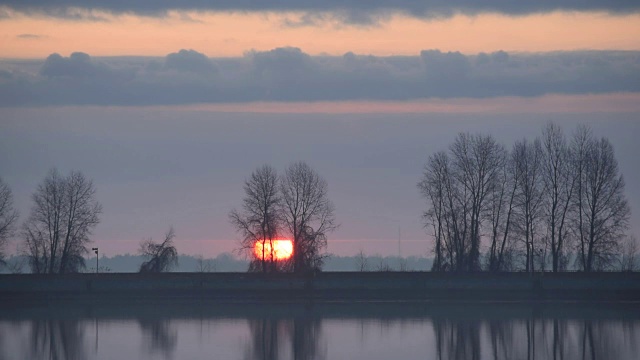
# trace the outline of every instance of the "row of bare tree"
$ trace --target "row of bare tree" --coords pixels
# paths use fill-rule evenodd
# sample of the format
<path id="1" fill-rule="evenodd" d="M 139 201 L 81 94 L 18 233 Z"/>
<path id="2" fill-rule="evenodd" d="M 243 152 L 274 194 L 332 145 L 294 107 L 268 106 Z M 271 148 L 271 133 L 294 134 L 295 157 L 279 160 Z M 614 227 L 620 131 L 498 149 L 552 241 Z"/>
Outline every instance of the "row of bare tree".
<path id="1" fill-rule="evenodd" d="M 424 215 L 425 223 L 435 239 L 433 271 L 508 271 L 523 269 L 528 271 L 543 270 L 562 271 L 568 269 L 572 258 L 575 267 L 584 271 L 604 270 L 612 267 L 621 255 L 624 242 L 628 240 L 626 235 L 630 214 L 630 209 L 624 194 L 625 183 L 619 171 L 613 148 L 608 139 L 595 137 L 587 126 L 578 126 L 571 138 L 567 138 L 558 124 L 550 123 L 544 127 L 541 138 L 517 140 L 510 151 L 489 135 L 460 133 L 447 151 L 439 152 L 429 157 L 418 187 L 429 205 Z"/>
<path id="2" fill-rule="evenodd" d="M 337 226 L 334 215 L 334 207 L 328 197 L 328 188 L 326 180 L 304 162 L 297 162 L 288 166 L 282 176 L 278 176 L 277 171 L 269 165 L 265 165 L 255 170 L 244 184 L 244 196 L 241 210 L 232 210 L 229 215 L 231 222 L 242 236 L 241 247 L 253 258 L 249 271 L 270 272 L 286 271 L 301 272 L 320 270 L 326 255 L 324 251 L 327 244 L 327 233 L 333 231 Z M 284 236 L 289 237 L 293 244 L 293 256 L 289 261 L 283 261 L 274 254 L 276 248 L 274 241 Z M 256 243 L 260 243 L 263 254 L 256 256 L 254 249 Z M 271 254 L 263 253 L 270 250 Z"/>

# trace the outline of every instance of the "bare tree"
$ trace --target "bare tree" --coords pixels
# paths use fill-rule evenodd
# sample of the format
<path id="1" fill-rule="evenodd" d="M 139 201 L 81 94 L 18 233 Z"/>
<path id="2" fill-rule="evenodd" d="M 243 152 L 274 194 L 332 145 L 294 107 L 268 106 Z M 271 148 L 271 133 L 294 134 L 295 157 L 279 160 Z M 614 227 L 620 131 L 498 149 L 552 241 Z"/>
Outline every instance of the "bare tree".
<path id="1" fill-rule="evenodd" d="M 638 240 L 635 236 L 631 235 L 632 236 L 626 236 L 622 244 L 621 249 L 619 256 L 620 260 L 620 271 L 637 271 L 640 269 L 639 258 Z"/>
<path id="2" fill-rule="evenodd" d="M 243 236 L 241 247 L 253 258 L 250 270 L 269 272 L 277 271 L 282 267 L 274 253 L 276 248 L 273 243 L 277 238 L 280 229 L 281 213 L 281 198 L 278 187 L 278 176 L 276 170 L 268 165 L 264 165 L 253 172 L 249 179 L 245 181 L 244 188 L 245 195 L 241 211 L 232 210 L 229 215 L 230 221 Z M 254 250 L 256 243 L 261 243 L 262 254 L 257 259 Z"/>
<path id="3" fill-rule="evenodd" d="M 89 237 L 93 228 L 99 223 L 99 215 L 102 210 L 101 205 L 95 199 L 95 188 L 90 180 L 86 179 L 82 173 L 74 171 L 65 177 L 61 176 L 57 170 L 53 169 L 38 187 L 32 198 L 34 203 L 28 220 L 24 223 L 22 233 L 25 240 L 25 247 L 32 271 L 36 273 L 63 273 L 78 272 L 85 266 L 83 256 L 88 252 L 87 245 L 90 241 Z"/>
<path id="4" fill-rule="evenodd" d="M 326 181 L 308 165 L 302 161 L 290 165 L 286 170 L 280 181 L 280 186 L 282 197 L 282 214 L 285 226 L 293 238 L 293 260 L 292 269 L 295 273 L 320 269 L 326 256 L 323 252 L 327 244 L 327 233 L 334 230 L 337 226 L 334 215 L 334 207 L 328 197 L 328 186 Z"/>
<path id="5" fill-rule="evenodd" d="M 0 180 L 0 265 L 4 263 L 5 253 L 5 249 L 10 238 L 14 235 L 15 227 L 19 214 L 13 207 L 13 198 L 12 193 L 8 185 L 3 182 L 1 177 Z"/>
<path id="6" fill-rule="evenodd" d="M 146 258 L 147 260 L 141 264 L 139 271 L 142 272 L 162 272 L 169 271 L 174 266 L 178 266 L 178 254 L 173 242 L 175 235 L 173 227 L 171 227 L 165 234 L 164 240 L 160 243 L 156 243 L 150 238 L 141 242 L 139 250 L 139 254 Z"/>
<path id="7" fill-rule="evenodd" d="M 522 267 L 528 271 L 543 270 L 550 264 L 554 272 L 566 269 L 573 244 L 578 244 L 575 252 L 579 265 L 587 271 L 611 266 L 628 225 L 629 207 L 623 195 L 625 182 L 619 175 L 611 144 L 605 139 L 595 141 L 587 127 L 580 127 L 570 145 L 559 127 L 550 122 L 543 130 L 543 139 L 516 141 L 510 154 L 489 136 L 459 134 L 447 152 L 441 151 L 429 157 L 418 188 L 427 202 L 427 209 L 423 215 L 426 227 L 434 240 L 434 254 L 433 271 L 476 271 L 480 269 L 479 256 L 481 246 L 486 244 L 487 251 L 484 264 L 489 271 L 506 271 L 515 269 L 516 260 L 522 259 Z"/>
<path id="8" fill-rule="evenodd" d="M 452 157 L 453 173 L 464 195 L 464 212 L 469 215 L 465 220 L 465 228 L 468 232 L 470 249 L 465 266 L 465 270 L 474 271 L 480 270 L 480 246 L 483 215 L 488 205 L 487 198 L 495 184 L 503 165 L 503 148 L 490 136 L 474 135 L 463 133 L 458 135 L 450 149 Z"/>
<path id="9" fill-rule="evenodd" d="M 490 226 L 490 241 L 489 252 L 487 256 L 487 269 L 490 271 L 500 271 L 511 270 L 513 266 L 511 253 L 512 255 L 514 251 L 514 245 L 510 236 L 513 225 L 515 203 L 517 190 L 519 186 L 519 173 L 516 169 L 515 162 L 512 156 L 508 156 L 507 152 L 503 151 L 502 169 L 498 174 L 496 182 L 489 196 L 489 206 L 487 210 L 488 219 Z"/>
<path id="10" fill-rule="evenodd" d="M 407 259 L 405 258 L 400 257 L 398 261 L 398 271 L 404 272 L 408 271 L 412 271 L 413 270 L 409 268 Z"/>
<path id="11" fill-rule="evenodd" d="M 361 249 L 358 254 L 357 253 L 355 258 L 356 266 L 356 270 L 362 272 L 369 271 L 369 269 L 367 257 Z"/>
<path id="12" fill-rule="evenodd" d="M 204 273 L 205 272 L 215 272 L 217 268 L 217 265 L 215 260 L 209 259 L 205 259 L 203 255 L 200 255 L 196 256 L 196 271 Z"/>
<path id="13" fill-rule="evenodd" d="M 421 193 L 428 203 L 428 210 L 422 215 L 427 228 L 432 227 L 435 242 L 433 251 L 434 253 L 434 261 L 432 267 L 432 271 L 444 271 L 455 261 L 446 254 L 452 255 L 452 252 L 446 250 L 451 248 L 450 239 L 446 236 L 449 232 L 446 226 L 456 218 L 449 219 L 450 200 L 449 193 L 446 186 L 447 182 L 451 180 L 449 174 L 449 158 L 445 152 L 439 152 L 430 156 L 424 170 L 423 179 L 418 183 L 418 187 Z"/>
<path id="14" fill-rule="evenodd" d="M 571 207 L 571 201 L 574 195 L 577 179 L 576 172 L 572 163 L 572 155 L 566 139 L 560 127 L 553 123 L 548 123 L 543 130 L 543 163 L 542 167 L 545 192 L 543 205 L 545 221 L 552 258 L 552 271 L 557 272 L 565 269 L 568 261 L 565 249 L 569 231 L 568 223 Z"/>
<path id="15" fill-rule="evenodd" d="M 579 128 L 574 141 L 576 156 L 576 171 L 578 171 L 578 184 L 576 200 L 578 214 L 575 224 L 578 235 L 578 265 L 585 271 L 601 270 L 612 266 L 620 244 L 628 227 L 630 209 L 624 194 L 625 183 L 622 175 L 619 174 L 618 165 L 611 142 L 604 138 L 598 140 L 594 139 L 587 128 Z"/>
<path id="16" fill-rule="evenodd" d="M 521 239 L 524 243 L 524 250 L 526 255 L 525 264 L 526 271 L 534 271 L 536 257 L 540 260 L 541 266 L 545 261 L 540 258 L 544 251 L 541 239 L 539 235 L 539 229 L 542 212 L 541 206 L 544 192 L 544 184 L 542 180 L 542 148 L 539 138 L 530 143 L 526 138 L 515 143 L 513 150 L 513 157 L 519 181 L 516 198 L 516 220 L 515 224 L 519 231 Z"/>
<path id="17" fill-rule="evenodd" d="M 439 152 L 429 158 L 422 180 L 417 186 L 430 205 L 424 216 L 427 225 L 433 227 L 435 242 L 435 258 L 433 270 L 480 271 L 480 251 L 483 223 L 491 206 L 491 196 L 500 178 L 500 173 L 504 168 L 505 150 L 490 136 L 473 135 L 461 132 L 449 149 L 449 153 Z"/>
<path id="18" fill-rule="evenodd" d="M 393 268 L 387 263 L 383 257 L 381 257 L 380 256 L 379 261 L 375 269 L 376 271 L 381 272 L 389 272 L 393 271 Z"/>
<path id="19" fill-rule="evenodd" d="M 576 183 L 576 192 L 573 199 L 575 211 L 571 219 L 572 229 L 577 239 L 576 249 L 579 255 L 582 253 L 581 249 L 586 242 L 586 233 L 584 229 L 585 220 L 583 216 L 584 200 L 584 193 L 586 168 L 587 158 L 594 141 L 590 128 L 579 124 L 574 134 L 571 145 L 571 152 L 573 156 L 573 170 L 577 178 Z M 580 259 L 576 258 L 576 263 L 580 266 Z"/>

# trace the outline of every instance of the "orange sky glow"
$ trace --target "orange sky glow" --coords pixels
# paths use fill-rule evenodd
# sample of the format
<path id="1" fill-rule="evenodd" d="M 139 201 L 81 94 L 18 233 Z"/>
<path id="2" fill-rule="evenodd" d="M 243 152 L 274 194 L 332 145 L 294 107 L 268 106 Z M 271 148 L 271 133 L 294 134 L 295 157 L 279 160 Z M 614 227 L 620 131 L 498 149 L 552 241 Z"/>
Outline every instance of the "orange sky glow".
<path id="1" fill-rule="evenodd" d="M 165 18 L 102 14 L 106 21 L 71 21 L 47 17 L 16 14 L 0 21 L 0 58 L 43 58 L 55 52 L 65 55 L 75 51 L 82 51 L 94 56 L 135 55 L 162 56 L 183 48 L 196 50 L 212 57 L 240 56 L 249 49 L 266 50 L 286 46 L 295 46 L 310 54 L 323 54 L 340 55 L 350 51 L 362 54 L 387 55 L 417 55 L 421 49 L 435 49 L 473 53 L 501 50 L 517 52 L 539 52 L 583 49 L 614 50 L 640 50 L 640 14 L 610 15 L 603 13 L 582 13 L 560 12 L 513 17 L 496 14 L 483 14 L 474 16 L 458 15 L 451 18 L 426 20 L 399 15 L 393 16 L 377 25 L 366 27 L 351 26 L 337 23 L 330 20 L 317 26 L 293 27 L 285 25 L 286 20 L 293 21 L 301 17 L 302 13 L 243 13 L 173 12 Z"/>

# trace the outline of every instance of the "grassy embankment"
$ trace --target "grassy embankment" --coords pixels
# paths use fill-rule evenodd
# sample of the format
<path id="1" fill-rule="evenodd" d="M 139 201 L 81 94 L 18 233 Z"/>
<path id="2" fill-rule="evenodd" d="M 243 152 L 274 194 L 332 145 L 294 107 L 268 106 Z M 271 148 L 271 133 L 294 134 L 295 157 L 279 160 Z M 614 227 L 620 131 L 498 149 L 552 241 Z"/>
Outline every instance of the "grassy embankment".
<path id="1" fill-rule="evenodd" d="M 553 274 L 503 273 L 499 274 L 479 273 L 381 272 L 326 272 L 312 275 L 239 273 L 88 274 L 77 274 L 49 276 L 45 275 L 0 275 L 0 301 L 9 304 L 21 304 L 64 301 L 81 301 L 119 303 L 158 301 L 189 301 L 248 302 L 264 301 L 273 302 L 397 301 L 464 302 L 547 302 L 552 301 L 607 302 L 640 301 L 640 273 L 565 273 Z"/>

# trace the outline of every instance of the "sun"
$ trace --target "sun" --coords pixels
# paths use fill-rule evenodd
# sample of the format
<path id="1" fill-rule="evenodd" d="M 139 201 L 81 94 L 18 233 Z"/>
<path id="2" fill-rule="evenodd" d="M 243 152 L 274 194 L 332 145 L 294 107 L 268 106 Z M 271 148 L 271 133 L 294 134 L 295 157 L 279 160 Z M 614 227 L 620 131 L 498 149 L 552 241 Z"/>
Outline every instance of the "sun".
<path id="1" fill-rule="evenodd" d="M 256 257 L 261 260 L 271 260 L 271 259 L 279 261 L 281 260 L 285 260 L 291 257 L 293 253 L 293 245 L 291 240 L 283 239 L 279 239 L 277 240 L 267 240 L 263 242 L 261 241 L 256 241 L 254 248 L 254 253 Z"/>

